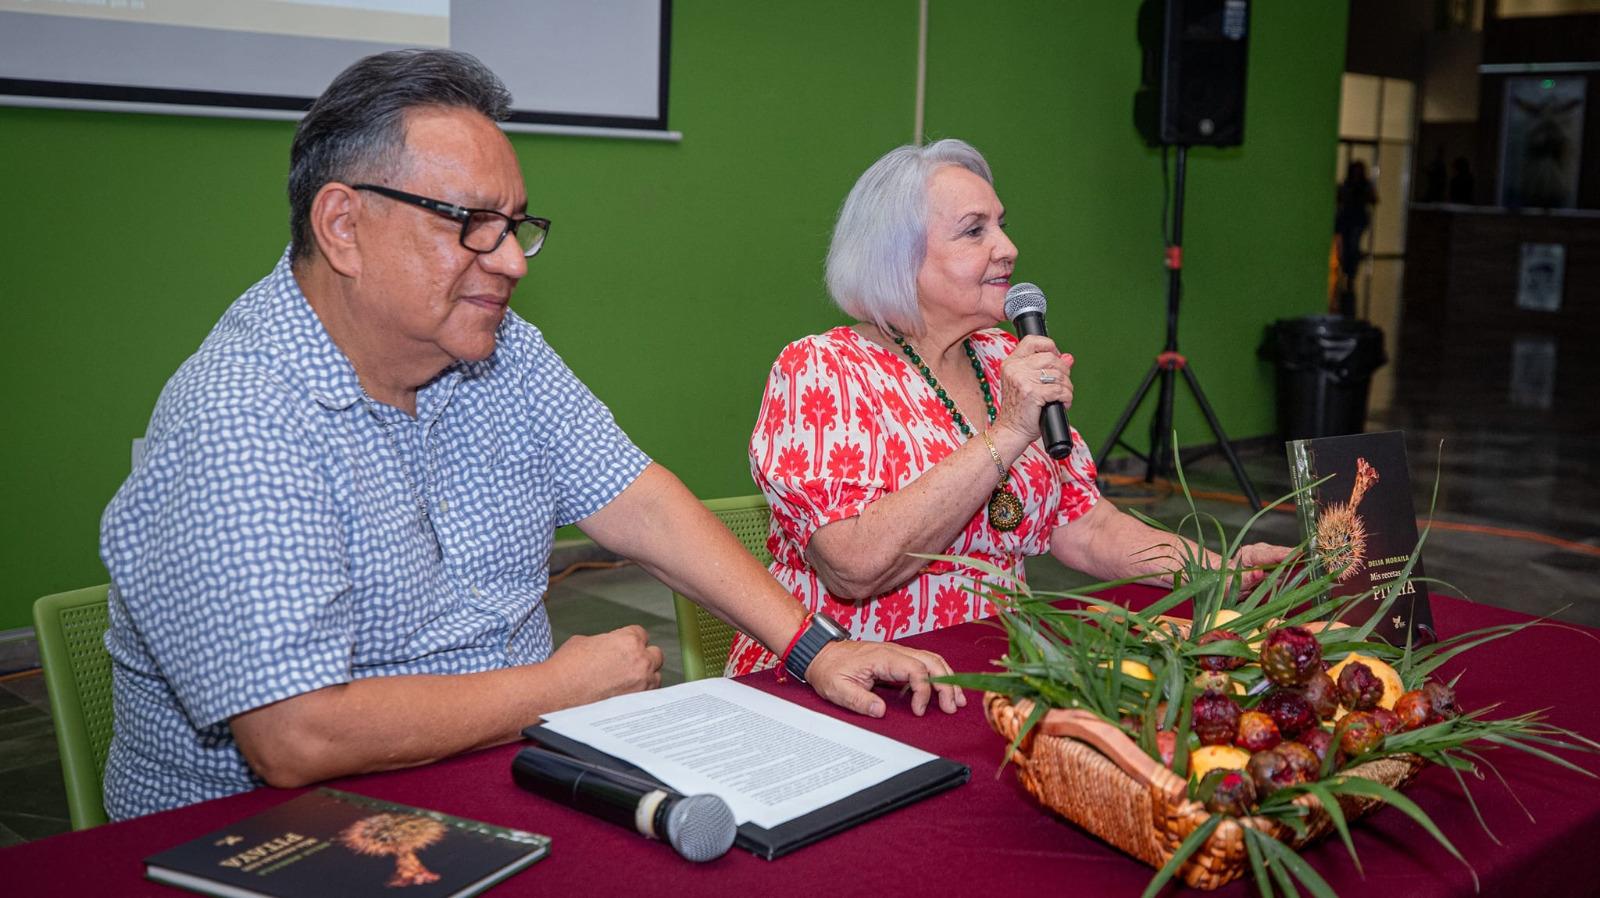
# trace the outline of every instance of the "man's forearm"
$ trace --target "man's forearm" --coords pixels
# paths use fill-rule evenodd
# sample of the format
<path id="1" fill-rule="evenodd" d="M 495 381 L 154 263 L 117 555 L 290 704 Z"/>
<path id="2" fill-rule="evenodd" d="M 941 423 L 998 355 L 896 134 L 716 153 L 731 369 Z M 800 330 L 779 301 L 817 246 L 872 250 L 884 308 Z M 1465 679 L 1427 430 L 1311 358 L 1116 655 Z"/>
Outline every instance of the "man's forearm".
<path id="1" fill-rule="evenodd" d="M 608 506 L 580 523 L 580 527 L 598 543 L 637 562 L 672 589 L 695 598 L 715 615 L 739 628 L 775 651 L 781 651 L 799 628 L 806 611 L 672 473 L 653 464 Z"/>
<path id="2" fill-rule="evenodd" d="M 254 771 L 271 785 L 285 787 L 299 786 L 340 776 L 420 765 L 469 750 L 512 741 L 543 713 L 583 701 L 582 691 L 546 663 L 461 675 L 414 675 L 369 678 L 320 689 L 238 715 L 230 721 L 239 747 Z"/>

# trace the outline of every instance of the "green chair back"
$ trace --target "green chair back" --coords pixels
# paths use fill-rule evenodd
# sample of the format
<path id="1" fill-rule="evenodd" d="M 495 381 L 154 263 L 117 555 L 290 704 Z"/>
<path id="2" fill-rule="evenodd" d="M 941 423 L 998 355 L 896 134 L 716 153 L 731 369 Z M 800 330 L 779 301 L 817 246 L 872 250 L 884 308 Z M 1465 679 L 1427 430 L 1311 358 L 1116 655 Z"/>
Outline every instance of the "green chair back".
<path id="1" fill-rule="evenodd" d="M 722 675 L 736 629 L 718 619 L 687 597 L 675 592 L 673 598 L 685 679 L 692 680 Z M 704 503 L 763 565 L 773 560 L 765 545 L 769 531 L 770 511 L 763 495 L 708 500 Z"/>
<path id="2" fill-rule="evenodd" d="M 34 602 L 33 615 L 66 789 L 70 819 L 74 829 L 84 829 L 106 823 L 101 782 L 113 731 L 112 663 L 103 641 L 108 625 L 108 585 L 101 585 L 43 597 Z"/>

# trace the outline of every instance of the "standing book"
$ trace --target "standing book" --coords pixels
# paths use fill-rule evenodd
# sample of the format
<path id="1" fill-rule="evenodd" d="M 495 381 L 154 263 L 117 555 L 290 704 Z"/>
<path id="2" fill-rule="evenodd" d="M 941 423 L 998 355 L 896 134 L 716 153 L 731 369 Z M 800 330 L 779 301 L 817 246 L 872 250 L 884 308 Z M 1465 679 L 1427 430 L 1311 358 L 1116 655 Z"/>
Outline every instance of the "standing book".
<path id="1" fill-rule="evenodd" d="M 475 895 L 544 857 L 550 848 L 548 837 L 330 789 L 321 788 L 198 839 L 146 859 L 146 878 L 205 894 L 235 898 L 306 896 L 339 896 L 343 898 L 402 894 L 410 898 L 452 898 Z"/>
<path id="2" fill-rule="evenodd" d="M 1417 548 L 1418 536 L 1403 434 L 1396 431 L 1290 441 L 1287 445 L 1292 488 L 1297 491 L 1297 511 L 1317 572 L 1330 571 L 1337 575 L 1331 593 L 1338 597 L 1356 596 L 1373 590 L 1372 601 L 1382 601 L 1388 594 L 1386 587 L 1401 576 Z M 1395 645 L 1433 642 L 1436 638 L 1421 557 L 1411 567 L 1410 578 L 1373 634 Z M 1371 613 L 1365 601 L 1348 612 L 1353 619 L 1364 621 Z"/>

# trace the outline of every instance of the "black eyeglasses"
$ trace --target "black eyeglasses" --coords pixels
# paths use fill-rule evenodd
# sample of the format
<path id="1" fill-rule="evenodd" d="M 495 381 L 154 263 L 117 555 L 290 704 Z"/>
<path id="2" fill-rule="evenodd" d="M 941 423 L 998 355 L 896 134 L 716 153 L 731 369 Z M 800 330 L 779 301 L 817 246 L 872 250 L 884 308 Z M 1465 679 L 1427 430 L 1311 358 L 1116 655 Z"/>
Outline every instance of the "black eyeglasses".
<path id="1" fill-rule="evenodd" d="M 463 247 L 480 254 L 494 252 L 508 234 L 513 234 L 525 257 L 533 257 L 540 251 L 550 228 L 550 219 L 527 216 L 509 216 L 494 210 L 469 208 L 378 185 L 368 184 L 355 184 L 353 189 L 370 191 L 391 199 L 409 203 L 457 221 L 461 223 L 460 242 Z"/>

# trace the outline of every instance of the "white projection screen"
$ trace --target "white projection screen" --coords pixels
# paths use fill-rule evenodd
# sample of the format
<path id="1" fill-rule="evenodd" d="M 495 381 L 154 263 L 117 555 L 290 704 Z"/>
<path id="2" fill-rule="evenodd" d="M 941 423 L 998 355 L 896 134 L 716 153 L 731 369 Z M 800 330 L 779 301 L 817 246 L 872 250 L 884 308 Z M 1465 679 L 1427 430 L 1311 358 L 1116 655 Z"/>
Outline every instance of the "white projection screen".
<path id="1" fill-rule="evenodd" d="M 364 55 L 400 47 L 450 47 L 475 54 L 505 81 L 515 100 L 510 129 L 594 132 L 645 137 L 676 137 L 666 132 L 671 0 L 0 0 L 0 104 L 251 117 L 297 118 L 340 70 Z"/>

